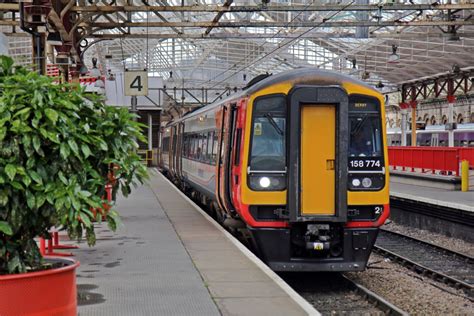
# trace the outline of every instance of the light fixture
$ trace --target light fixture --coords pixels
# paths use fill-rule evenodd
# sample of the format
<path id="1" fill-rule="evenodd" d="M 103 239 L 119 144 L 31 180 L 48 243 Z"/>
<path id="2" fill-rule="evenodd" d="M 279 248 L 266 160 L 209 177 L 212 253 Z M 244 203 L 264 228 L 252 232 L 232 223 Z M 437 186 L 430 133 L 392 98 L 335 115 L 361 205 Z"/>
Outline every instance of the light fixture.
<path id="1" fill-rule="evenodd" d="M 351 61 L 352 63 L 352 69 L 357 69 L 356 64 L 357 66 L 357 61 L 354 57 Z"/>
<path id="2" fill-rule="evenodd" d="M 455 74 L 459 74 L 461 71 L 461 69 L 459 65 L 458 64 L 454 64 L 452 67 L 452 73 Z"/>
<path id="3" fill-rule="evenodd" d="M 262 188 L 268 188 L 270 186 L 271 182 L 269 178 L 267 177 L 262 177 L 261 179 L 260 177 L 259 183 Z"/>
<path id="4" fill-rule="evenodd" d="M 371 187 L 372 183 L 372 180 L 369 178 L 363 178 L 362 182 L 362 186 L 365 188 L 367 188 Z"/>
<path id="5" fill-rule="evenodd" d="M 60 33 L 58 32 L 49 32 L 46 41 L 49 45 L 58 46 L 62 45 L 63 43 L 61 39 Z"/>
<path id="6" fill-rule="evenodd" d="M 359 179 L 353 179 L 352 181 L 352 185 L 355 187 L 359 187 L 361 184 L 361 183 Z"/>
<path id="7" fill-rule="evenodd" d="M 377 88 L 381 89 L 385 87 L 385 85 L 381 82 L 383 81 L 379 81 L 376 86 L 376 88 Z"/>
<path id="8" fill-rule="evenodd" d="M 97 67 L 97 58 L 93 57 L 92 60 L 93 67 L 90 71 L 90 76 L 96 78 L 101 76 L 101 72 L 100 71 Z"/>
<path id="9" fill-rule="evenodd" d="M 398 46 L 397 48 L 397 46 L 393 44 L 392 47 L 392 54 L 389 55 L 388 58 L 387 62 L 390 63 L 398 63 L 400 59 L 400 57 L 397 53 Z"/>
<path id="10" fill-rule="evenodd" d="M 368 71 L 364 71 L 361 76 L 361 79 L 366 80 L 370 78 L 370 73 Z"/>

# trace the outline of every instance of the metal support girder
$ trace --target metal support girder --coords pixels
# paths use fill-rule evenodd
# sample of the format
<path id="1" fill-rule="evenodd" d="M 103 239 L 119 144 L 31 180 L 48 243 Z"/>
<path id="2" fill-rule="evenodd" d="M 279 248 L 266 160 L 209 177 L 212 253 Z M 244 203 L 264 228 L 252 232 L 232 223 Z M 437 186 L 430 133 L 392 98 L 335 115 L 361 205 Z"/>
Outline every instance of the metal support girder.
<path id="1" fill-rule="evenodd" d="M 219 22 L 219 21 L 225 12 L 223 11 L 219 12 L 218 12 L 216 16 L 214 18 L 212 22 L 215 23 Z M 233 2 L 233 0 L 226 0 L 222 7 L 224 8 L 228 8 Z M 213 27 L 214 26 L 210 26 L 205 30 L 204 35 L 207 35 L 212 31 Z"/>
<path id="2" fill-rule="evenodd" d="M 456 74 L 450 73 L 444 75 L 413 82 L 401 84 L 401 90 L 402 102 L 411 102 L 413 101 L 418 102 L 430 99 L 436 99 L 449 97 L 453 97 L 457 95 L 465 95 L 474 92 L 474 70 L 462 71 Z"/>
<path id="3" fill-rule="evenodd" d="M 224 13 L 229 12 L 261 12 L 278 11 L 282 12 L 293 11 L 338 11 L 342 10 L 349 11 L 402 11 L 431 10 L 435 11 L 446 10 L 469 10 L 474 9 L 474 4 L 470 3 L 461 3 L 457 4 L 394 4 L 390 5 L 370 4 L 363 5 L 357 4 L 351 5 L 348 10 L 345 4 L 306 5 L 290 4 L 292 5 L 270 5 L 266 6 L 256 5 L 238 5 L 234 6 L 204 5 L 192 5 L 174 6 L 170 5 L 160 6 L 112 6 L 104 5 L 76 6 L 71 9 L 76 12 L 133 12 L 144 12 L 148 11 L 167 12 L 220 12 Z"/>
<path id="4" fill-rule="evenodd" d="M 378 22 L 374 21 L 294 21 L 290 23 L 281 21 L 254 21 L 248 22 L 242 21 L 220 22 L 211 22 L 205 21 L 191 22 L 187 21 L 169 22 L 158 22 L 154 21 L 148 22 L 123 22 L 119 23 L 103 22 L 95 22 L 93 23 L 83 22 L 78 25 L 85 27 L 95 27 L 105 29 L 110 29 L 118 27 L 153 27 L 157 28 L 164 27 L 192 27 L 207 28 L 211 27 L 228 28 L 251 27 L 259 28 L 270 27 L 308 27 L 308 28 L 321 27 L 329 28 L 334 27 L 367 27 L 378 26 L 382 27 L 397 26 L 463 26 L 474 25 L 474 20 L 437 21 L 429 20 L 420 20 L 416 21 L 382 21 Z"/>
<path id="5" fill-rule="evenodd" d="M 164 22 L 168 22 L 168 20 L 157 10 L 149 10 L 152 12 L 161 20 Z M 178 34 L 179 34 L 183 33 L 178 29 L 175 27 L 171 27 L 172 30 Z M 142 0 L 142 3 L 146 5 L 144 6 L 151 7 L 148 2 L 147 0 Z M 148 10 L 147 12 L 149 12 Z"/>

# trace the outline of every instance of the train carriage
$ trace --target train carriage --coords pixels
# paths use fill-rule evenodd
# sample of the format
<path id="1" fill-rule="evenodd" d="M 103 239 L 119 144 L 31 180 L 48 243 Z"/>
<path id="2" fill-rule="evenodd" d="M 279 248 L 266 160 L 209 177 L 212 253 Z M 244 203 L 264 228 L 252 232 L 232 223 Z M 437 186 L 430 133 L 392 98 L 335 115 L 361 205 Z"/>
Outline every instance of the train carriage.
<path id="1" fill-rule="evenodd" d="M 315 69 L 298 69 L 266 78 L 250 86 L 240 93 L 189 113 L 168 123 L 162 135 L 161 167 L 179 186 L 207 205 L 224 225 L 247 230 L 260 257 L 275 271 L 359 271 L 364 270 L 379 228 L 389 215 L 388 165 L 385 138 L 383 96 L 365 83 L 343 75 Z"/>

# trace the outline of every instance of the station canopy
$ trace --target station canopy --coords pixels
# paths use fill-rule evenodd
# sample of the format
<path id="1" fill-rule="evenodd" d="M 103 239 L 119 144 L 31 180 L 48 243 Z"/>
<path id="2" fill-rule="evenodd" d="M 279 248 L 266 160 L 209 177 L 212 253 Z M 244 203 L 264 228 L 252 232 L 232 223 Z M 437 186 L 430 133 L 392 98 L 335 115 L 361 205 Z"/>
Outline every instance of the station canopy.
<path id="1" fill-rule="evenodd" d="M 338 71 L 364 80 L 386 91 L 395 90 L 401 83 L 452 71 L 454 66 L 466 71 L 474 66 L 474 6 L 470 0 L 343 0 L 339 1 L 229 0 L 106 0 L 102 1 L 86 0 L 73 8 L 82 22 L 86 49 L 83 60 L 90 66 L 91 57 L 97 57 L 102 68 L 113 73 L 129 69 L 147 69 L 151 75 L 164 77 L 166 87 L 213 90 L 242 88 L 254 77 L 263 73 L 277 73 L 285 70 L 303 67 L 313 67 Z"/>

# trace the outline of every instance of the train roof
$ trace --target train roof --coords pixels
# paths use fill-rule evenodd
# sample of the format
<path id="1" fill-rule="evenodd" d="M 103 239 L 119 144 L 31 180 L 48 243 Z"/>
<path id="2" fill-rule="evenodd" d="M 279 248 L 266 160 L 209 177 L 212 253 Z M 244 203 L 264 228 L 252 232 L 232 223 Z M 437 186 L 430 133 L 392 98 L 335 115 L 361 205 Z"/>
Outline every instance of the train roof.
<path id="1" fill-rule="evenodd" d="M 292 82 L 293 84 L 332 85 L 341 85 L 348 82 L 359 85 L 374 91 L 378 91 L 364 82 L 347 75 L 331 71 L 323 70 L 316 68 L 300 68 L 272 75 L 260 81 L 240 92 L 232 95 L 222 100 L 216 101 L 210 104 L 187 113 L 182 117 L 173 121 L 168 123 L 167 126 L 173 123 L 181 121 L 187 118 L 199 115 L 220 105 L 229 102 L 233 100 L 242 98 L 250 95 L 269 86 L 286 82 Z"/>

